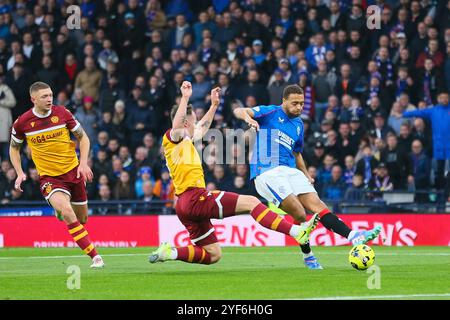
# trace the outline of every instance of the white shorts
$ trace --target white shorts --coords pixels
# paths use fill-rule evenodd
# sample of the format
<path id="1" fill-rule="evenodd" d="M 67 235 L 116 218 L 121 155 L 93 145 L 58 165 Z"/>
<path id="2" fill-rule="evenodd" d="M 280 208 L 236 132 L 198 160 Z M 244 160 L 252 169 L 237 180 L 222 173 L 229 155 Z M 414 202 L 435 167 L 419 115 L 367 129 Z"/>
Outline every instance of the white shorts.
<path id="1" fill-rule="evenodd" d="M 284 166 L 279 166 L 263 173 L 255 178 L 255 185 L 257 192 L 269 202 L 272 203 L 278 207 L 283 200 L 291 194 L 296 196 L 300 194 L 311 193 L 316 193 L 314 186 L 309 182 L 304 173 L 297 169 Z"/>

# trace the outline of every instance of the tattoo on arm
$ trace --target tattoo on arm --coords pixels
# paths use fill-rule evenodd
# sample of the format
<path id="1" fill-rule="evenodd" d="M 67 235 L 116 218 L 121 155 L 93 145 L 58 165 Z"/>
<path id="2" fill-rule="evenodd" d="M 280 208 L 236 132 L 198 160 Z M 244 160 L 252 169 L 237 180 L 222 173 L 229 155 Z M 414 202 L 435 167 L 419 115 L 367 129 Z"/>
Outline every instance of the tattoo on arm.
<path id="1" fill-rule="evenodd" d="M 11 140 L 10 144 L 11 148 L 12 148 L 20 150 L 20 149 L 22 145 L 22 143 L 19 143 L 12 139 Z"/>
<path id="2" fill-rule="evenodd" d="M 206 128 L 210 128 L 209 127 L 211 124 L 211 122 L 207 120 L 203 123 L 203 125 L 202 126 Z"/>
<path id="3" fill-rule="evenodd" d="M 78 129 L 72 132 L 77 139 L 80 140 L 81 140 L 85 133 L 84 130 L 81 126 L 81 124 Z"/>

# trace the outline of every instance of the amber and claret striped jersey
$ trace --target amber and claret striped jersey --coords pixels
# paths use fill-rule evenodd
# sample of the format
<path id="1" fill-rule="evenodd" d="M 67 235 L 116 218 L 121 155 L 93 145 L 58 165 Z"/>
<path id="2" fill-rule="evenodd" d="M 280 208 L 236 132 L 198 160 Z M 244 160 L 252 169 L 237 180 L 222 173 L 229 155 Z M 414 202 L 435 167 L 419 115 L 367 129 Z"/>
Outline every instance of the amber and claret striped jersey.
<path id="1" fill-rule="evenodd" d="M 25 138 L 31 150 L 32 159 L 40 176 L 58 176 L 68 172 L 78 165 L 78 160 L 75 149 L 75 143 L 71 140 L 69 130 L 74 131 L 78 129 L 80 125 L 71 112 L 62 106 L 53 106 L 46 115 L 39 114 L 32 108 L 20 116 L 14 123 L 11 132 L 11 139 L 18 143 L 22 143 Z"/>
<path id="2" fill-rule="evenodd" d="M 172 139 L 170 134 L 171 130 L 170 128 L 165 134 L 162 142 L 164 149 L 164 153 L 169 171 L 173 181 L 176 195 L 179 195 L 188 189 L 196 187 L 201 188 L 205 188 L 205 182 L 203 170 L 201 163 L 200 157 L 191 139 L 187 137 L 185 137 L 181 140 L 177 142 Z"/>

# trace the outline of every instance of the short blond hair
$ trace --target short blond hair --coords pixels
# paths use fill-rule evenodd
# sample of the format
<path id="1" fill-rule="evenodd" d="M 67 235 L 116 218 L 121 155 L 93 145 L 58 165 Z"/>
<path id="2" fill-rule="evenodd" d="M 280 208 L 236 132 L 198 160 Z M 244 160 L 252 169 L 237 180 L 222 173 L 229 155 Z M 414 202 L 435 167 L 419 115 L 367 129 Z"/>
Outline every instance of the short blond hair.
<path id="1" fill-rule="evenodd" d="M 34 93 L 40 90 L 45 89 L 49 89 L 50 87 L 49 85 L 43 82 L 37 81 L 39 82 L 35 82 L 31 85 L 29 90 L 30 96 Z"/>

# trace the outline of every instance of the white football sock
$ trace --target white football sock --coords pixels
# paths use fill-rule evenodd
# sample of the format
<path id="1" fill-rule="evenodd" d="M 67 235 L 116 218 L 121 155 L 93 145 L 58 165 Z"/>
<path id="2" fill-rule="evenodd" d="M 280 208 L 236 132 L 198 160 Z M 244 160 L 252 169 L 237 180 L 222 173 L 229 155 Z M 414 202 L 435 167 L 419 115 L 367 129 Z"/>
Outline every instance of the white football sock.
<path id="1" fill-rule="evenodd" d="M 176 248 L 173 248 L 171 249 L 170 260 L 176 260 L 178 255 L 178 250 L 177 252 Z"/>
<path id="2" fill-rule="evenodd" d="M 347 239 L 349 240 L 353 238 L 357 232 L 358 231 L 352 230 L 349 234 L 348 238 Z"/>
<path id="3" fill-rule="evenodd" d="M 298 225 L 293 225 L 290 230 L 289 232 L 290 236 L 294 237 L 294 238 L 299 235 L 301 230 L 302 230 L 300 226 Z"/>

